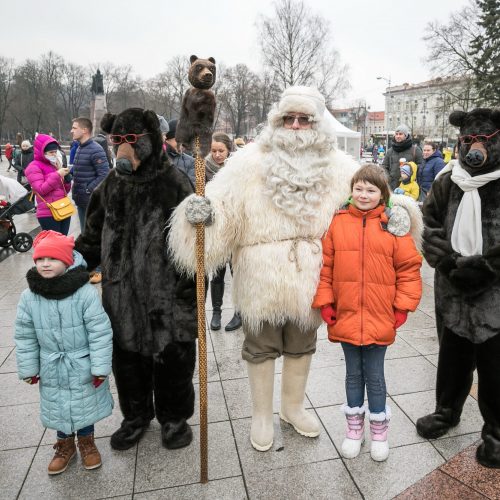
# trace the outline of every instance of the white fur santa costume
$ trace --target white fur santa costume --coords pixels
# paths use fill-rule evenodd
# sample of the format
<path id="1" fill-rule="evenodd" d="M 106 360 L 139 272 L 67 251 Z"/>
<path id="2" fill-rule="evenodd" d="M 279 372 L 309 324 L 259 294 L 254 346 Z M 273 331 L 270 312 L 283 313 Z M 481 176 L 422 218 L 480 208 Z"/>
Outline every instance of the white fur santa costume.
<path id="1" fill-rule="evenodd" d="M 335 211 L 349 198 L 351 177 L 359 165 L 350 157 L 337 149 L 334 134 L 325 118 L 325 99 L 316 89 L 299 86 L 286 89 L 279 102 L 269 113 L 267 125 L 255 142 L 238 151 L 207 185 L 205 199 L 192 196 L 183 201 L 172 216 L 169 245 L 177 266 L 190 274 L 195 271 L 195 229 L 185 216 L 186 209 L 207 208 L 206 199 L 210 202 L 214 222 L 206 228 L 205 245 L 207 272 L 212 272 L 231 259 L 233 264 L 233 303 L 241 314 L 246 339 L 243 351 L 247 364 L 252 396 L 252 418 L 251 441 L 254 448 L 264 452 L 273 444 L 273 387 L 275 358 L 284 355 L 280 417 L 294 426 L 296 432 L 309 437 L 318 437 L 320 426 L 316 418 L 304 410 L 303 403 L 312 354 L 315 350 L 316 330 L 321 324 L 320 312 L 311 308 L 322 264 L 321 239 L 328 228 Z M 292 130 L 283 128 L 283 117 L 290 112 L 308 115 L 313 124 L 311 129 Z M 296 335 L 292 342 L 295 351 L 287 352 L 286 347 L 288 335 Z M 305 338 L 302 352 L 297 332 Z M 284 345 L 276 347 L 275 339 L 281 337 Z M 273 339 L 266 343 L 266 335 L 272 335 Z M 255 351 L 259 344 L 263 347 L 261 353 Z M 415 213 L 416 206 L 409 209 Z"/>

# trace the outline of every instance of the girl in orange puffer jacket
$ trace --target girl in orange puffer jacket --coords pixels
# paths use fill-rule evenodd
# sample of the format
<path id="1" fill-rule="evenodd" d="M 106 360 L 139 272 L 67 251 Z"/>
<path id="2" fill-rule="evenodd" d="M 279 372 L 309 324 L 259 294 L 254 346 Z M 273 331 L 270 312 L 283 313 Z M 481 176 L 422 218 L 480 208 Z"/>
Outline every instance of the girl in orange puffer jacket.
<path id="1" fill-rule="evenodd" d="M 408 311 L 414 311 L 420 301 L 422 290 L 420 270 L 422 260 L 410 235 L 396 237 L 386 230 L 387 219 L 386 208 L 389 203 L 390 191 L 384 170 L 375 165 L 365 165 L 356 172 L 351 182 L 351 197 L 346 205 L 336 213 L 323 240 L 323 264 L 318 287 L 312 307 L 321 309 L 321 314 L 328 326 L 328 338 L 334 342 L 341 342 L 346 362 L 346 383 L 347 403 L 342 407 L 347 419 L 347 434 L 342 446 L 342 453 L 345 458 L 353 458 L 359 454 L 364 437 L 364 393 L 366 388 L 370 415 L 371 445 L 371 455 L 374 460 L 381 461 L 387 458 L 389 452 L 387 433 L 390 411 L 386 404 L 386 388 L 384 374 L 384 359 L 387 346 L 394 342 L 397 328 L 406 321 Z"/>

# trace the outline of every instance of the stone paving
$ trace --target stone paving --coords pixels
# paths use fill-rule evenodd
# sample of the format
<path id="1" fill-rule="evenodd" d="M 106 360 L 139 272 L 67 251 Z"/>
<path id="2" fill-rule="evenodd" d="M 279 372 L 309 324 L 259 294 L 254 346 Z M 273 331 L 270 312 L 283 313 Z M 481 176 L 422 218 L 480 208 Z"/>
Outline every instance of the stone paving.
<path id="1" fill-rule="evenodd" d="M 32 251 L 22 254 L 0 249 L 0 499 L 68 498 L 89 499 L 113 498 L 162 499 L 206 498 L 215 499 L 327 499 L 389 499 L 399 494 L 480 438 L 482 421 L 474 397 L 468 396 L 461 423 L 444 438 L 428 441 L 418 436 L 415 430 L 415 419 L 433 410 L 438 346 L 434 323 L 433 296 L 433 270 L 423 266 L 424 295 L 419 308 L 402 328 L 395 343 L 387 350 L 386 372 L 388 399 L 393 415 L 390 428 L 391 454 L 385 463 L 371 461 L 368 440 L 358 458 L 351 460 L 341 458 L 338 451 L 344 435 L 344 419 L 339 409 L 344 400 L 344 362 L 341 347 L 327 340 L 325 327 L 321 328 L 308 384 L 306 406 L 322 421 L 322 432 L 316 440 L 302 437 L 278 418 L 281 360 L 276 363 L 275 418 L 275 441 L 271 450 L 265 453 L 256 452 L 249 443 L 251 405 L 246 369 L 240 355 L 243 332 L 208 331 L 209 465 L 209 484 L 199 485 L 199 419 L 198 408 L 190 421 L 194 434 L 192 446 L 171 452 L 162 447 L 159 424 L 155 421 L 139 444 L 128 451 L 118 452 L 110 448 L 109 437 L 122 420 L 113 383 L 112 388 L 116 404 L 113 415 L 96 425 L 97 443 L 103 457 L 103 468 L 86 472 L 78 461 L 73 461 L 65 474 L 50 478 L 45 470 L 53 453 L 54 431 L 44 429 L 39 422 L 38 389 L 17 380 L 13 333 L 17 302 L 25 286 L 25 273 L 32 264 Z M 35 231 L 38 225 L 34 213 L 15 217 L 18 231 Z M 223 326 L 232 318 L 230 273 L 225 273 L 228 280 L 224 299 Z M 76 235 L 80 228 L 75 216 L 70 231 Z M 207 316 L 211 306 L 207 303 Z"/>

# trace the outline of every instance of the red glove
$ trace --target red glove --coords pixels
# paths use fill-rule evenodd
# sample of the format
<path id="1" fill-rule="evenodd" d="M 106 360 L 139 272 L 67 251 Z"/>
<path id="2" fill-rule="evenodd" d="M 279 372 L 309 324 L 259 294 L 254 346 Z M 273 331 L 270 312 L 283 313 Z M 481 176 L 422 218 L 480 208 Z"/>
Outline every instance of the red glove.
<path id="1" fill-rule="evenodd" d="M 408 311 L 403 311 L 398 309 L 394 309 L 394 314 L 395 318 L 394 329 L 397 329 L 404 324 L 407 320 Z"/>
<path id="2" fill-rule="evenodd" d="M 37 376 L 28 377 L 23 379 L 23 381 L 31 385 L 34 385 L 38 383 L 40 379 L 39 375 L 35 375 Z"/>
<path id="3" fill-rule="evenodd" d="M 93 384 L 95 388 L 97 388 L 105 381 L 107 377 L 105 376 L 93 376 L 93 379 L 92 384 Z"/>
<path id="4" fill-rule="evenodd" d="M 335 325 L 336 321 L 336 312 L 332 304 L 324 306 L 321 309 L 321 314 L 322 318 L 327 324 L 327 325 L 331 326 Z"/>

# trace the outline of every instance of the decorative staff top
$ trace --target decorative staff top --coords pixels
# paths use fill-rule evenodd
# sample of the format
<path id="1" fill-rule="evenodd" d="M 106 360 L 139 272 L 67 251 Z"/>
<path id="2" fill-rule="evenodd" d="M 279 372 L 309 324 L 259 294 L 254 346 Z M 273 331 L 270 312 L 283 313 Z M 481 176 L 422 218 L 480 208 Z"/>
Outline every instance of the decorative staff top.
<path id="1" fill-rule="evenodd" d="M 192 151 L 194 150 L 194 140 L 197 135 L 200 139 L 200 153 L 204 158 L 210 150 L 216 104 L 215 103 L 215 94 L 209 89 L 215 84 L 216 74 L 215 59 L 211 57 L 207 59 L 200 59 L 195 54 L 190 57 L 191 65 L 188 76 L 190 82 L 192 87 L 187 90 L 184 96 L 181 109 L 181 115 L 178 122 L 176 130 L 176 141 Z"/>

